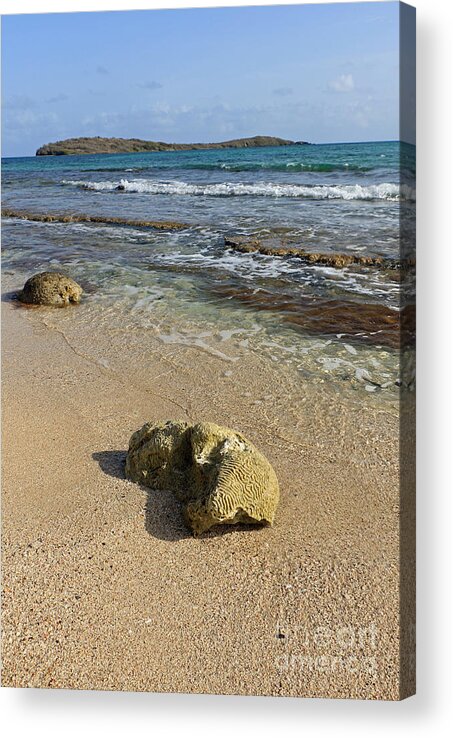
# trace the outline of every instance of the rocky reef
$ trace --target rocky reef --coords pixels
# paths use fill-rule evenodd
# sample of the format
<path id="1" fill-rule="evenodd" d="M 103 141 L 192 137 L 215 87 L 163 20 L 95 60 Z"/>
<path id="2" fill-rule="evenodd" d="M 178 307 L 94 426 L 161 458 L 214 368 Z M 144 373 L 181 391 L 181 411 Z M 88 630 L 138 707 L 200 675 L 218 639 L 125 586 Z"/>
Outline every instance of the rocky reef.
<path id="1" fill-rule="evenodd" d="M 337 268 L 352 266 L 374 267 L 382 269 L 399 269 L 402 261 L 395 259 L 380 257 L 366 256 L 336 252 L 325 253 L 309 252 L 302 249 L 281 244 L 275 245 L 259 239 L 239 236 L 226 236 L 224 240 L 225 246 L 241 253 L 251 253 L 255 252 L 271 256 L 289 256 L 298 258 L 305 264 L 322 265 Z"/>
<path id="2" fill-rule="evenodd" d="M 112 216 L 81 214 L 36 213 L 8 208 L 2 208 L 2 217 L 7 218 L 16 218 L 30 221 L 51 223 L 55 222 L 68 223 L 99 223 L 135 227 L 147 227 L 159 230 L 179 230 L 192 227 L 188 224 L 174 221 L 161 221 L 141 220 L 125 218 L 118 216 Z"/>
<path id="3" fill-rule="evenodd" d="M 272 524 L 279 499 L 279 484 L 273 468 L 264 456 L 241 434 L 227 428 L 210 423 L 191 424 L 169 421 L 163 424 L 146 424 L 131 436 L 126 462 L 126 474 L 128 478 L 154 489 L 172 491 L 183 504 L 186 523 L 196 536 L 219 524 Z"/>
<path id="4" fill-rule="evenodd" d="M 57 272 L 43 272 L 33 276 L 27 280 L 22 291 L 18 293 L 18 298 L 21 302 L 29 304 L 63 307 L 72 303 L 79 303 L 83 291 L 81 286 L 69 277 Z"/>
<path id="5" fill-rule="evenodd" d="M 256 136 L 248 138 L 244 138 L 215 143 L 169 143 L 136 139 L 132 139 L 97 137 L 84 137 L 72 138 L 51 143 L 42 146 L 36 152 L 36 156 L 57 155 L 74 155 L 142 152 L 211 149 L 238 148 L 273 146 L 294 145 L 295 141 L 269 136 Z M 297 142 L 298 146 L 307 142 Z"/>

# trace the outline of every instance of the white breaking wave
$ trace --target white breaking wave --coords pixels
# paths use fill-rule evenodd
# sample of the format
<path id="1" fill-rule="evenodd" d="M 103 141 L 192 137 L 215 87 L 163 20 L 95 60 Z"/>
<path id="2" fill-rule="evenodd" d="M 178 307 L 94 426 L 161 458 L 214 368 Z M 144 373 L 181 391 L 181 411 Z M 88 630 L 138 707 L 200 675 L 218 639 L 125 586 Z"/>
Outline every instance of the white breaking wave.
<path id="1" fill-rule="evenodd" d="M 93 191 L 119 191 L 133 193 L 144 193 L 154 195 L 167 195 L 224 196 L 253 196 L 286 197 L 316 199 L 369 200 L 383 200 L 392 201 L 407 200 L 411 201 L 415 200 L 415 190 L 405 185 L 400 185 L 396 183 L 383 183 L 375 185 L 316 185 L 312 186 L 291 184 L 261 183 L 252 184 L 244 183 L 222 183 L 201 185 L 178 181 L 165 182 L 146 179 L 129 180 L 122 179 L 118 181 L 103 181 L 99 182 L 75 180 L 63 180 L 63 184 L 70 185 Z"/>

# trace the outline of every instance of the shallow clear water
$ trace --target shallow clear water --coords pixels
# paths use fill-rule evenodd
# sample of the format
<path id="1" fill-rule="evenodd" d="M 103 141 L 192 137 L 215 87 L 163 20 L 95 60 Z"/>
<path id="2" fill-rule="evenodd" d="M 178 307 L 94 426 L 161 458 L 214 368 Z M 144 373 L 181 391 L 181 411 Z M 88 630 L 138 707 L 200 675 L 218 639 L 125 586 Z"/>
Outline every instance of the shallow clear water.
<path id="1" fill-rule="evenodd" d="M 18 287 L 31 273 L 50 268 L 66 271 L 85 286 L 88 294 L 77 315 L 79 327 L 102 331 L 106 326 L 138 332 L 141 342 L 148 336 L 167 344 L 193 347 L 226 363 L 238 363 L 248 351 L 261 355 L 294 377 L 315 384 L 321 381 L 355 400 L 396 405 L 398 399 L 399 353 L 383 336 L 380 344 L 379 325 L 344 322 L 341 318 L 343 307 L 359 316 L 373 313 L 375 306 L 384 306 L 387 312 L 399 310 L 400 288 L 395 271 L 370 268 L 335 268 L 302 264 L 297 258 L 238 253 L 224 246 L 225 234 L 240 234 L 275 238 L 284 243 L 311 251 L 353 253 L 397 258 L 399 254 L 401 203 L 413 203 L 413 149 L 394 143 L 328 145 L 68 157 L 33 157 L 3 160 L 3 206 L 39 213 L 79 213 L 136 219 L 182 221 L 191 227 L 173 232 L 98 223 L 42 223 L 12 218 L 3 220 L 3 266 L 7 285 Z M 307 315 L 307 305 L 311 316 L 317 305 L 321 314 L 308 324 L 294 316 Z M 56 319 L 64 324 L 74 319 L 74 311 Z M 330 306 L 332 315 L 327 330 L 324 317 Z"/>

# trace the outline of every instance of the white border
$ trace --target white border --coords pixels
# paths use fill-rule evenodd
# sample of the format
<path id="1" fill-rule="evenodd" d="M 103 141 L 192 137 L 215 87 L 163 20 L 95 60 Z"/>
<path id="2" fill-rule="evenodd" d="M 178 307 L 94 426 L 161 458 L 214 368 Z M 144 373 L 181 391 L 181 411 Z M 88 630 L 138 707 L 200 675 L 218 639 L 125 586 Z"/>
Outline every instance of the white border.
<path id="1" fill-rule="evenodd" d="M 247 733 L 252 730 L 263 736 L 322 735 L 370 738 L 384 734 L 416 737 L 430 731 L 437 737 L 447 735 L 449 699 L 453 693 L 451 676 L 452 650 L 451 538 L 453 481 L 450 469 L 453 449 L 451 430 L 452 343 L 453 325 L 449 292 L 452 288 L 450 255 L 453 245 L 451 222 L 452 198 L 451 176 L 452 168 L 451 33 L 453 4 L 448 0 L 415 0 L 418 11 L 418 264 L 418 537 L 418 694 L 402 703 L 389 703 L 277 698 L 252 698 L 2 689 L 0 697 L 4 726 L 9 719 L 14 736 L 24 735 L 51 738 L 64 732 L 66 738 L 74 736 L 147 734 L 197 736 Z M 87 10 L 106 10 L 276 4 L 268 1 L 242 3 L 232 0 L 222 2 L 171 0 L 156 2 L 101 0 L 66 0 L 64 5 L 54 0 L 2 0 L 2 13 L 63 12 Z"/>

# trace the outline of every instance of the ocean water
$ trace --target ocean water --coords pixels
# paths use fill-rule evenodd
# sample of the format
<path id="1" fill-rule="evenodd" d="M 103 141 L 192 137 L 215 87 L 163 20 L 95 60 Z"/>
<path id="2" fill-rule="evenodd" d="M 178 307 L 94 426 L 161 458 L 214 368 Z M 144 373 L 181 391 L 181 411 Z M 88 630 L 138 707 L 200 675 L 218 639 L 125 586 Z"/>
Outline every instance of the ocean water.
<path id="1" fill-rule="evenodd" d="M 77 324 L 78 340 L 89 333 L 110 331 L 113 353 L 126 347 L 131 362 L 134 358 L 133 335 L 142 353 L 147 341 L 197 350 L 201 360 L 208 354 L 226 366 L 239 364 L 249 356 L 265 358 L 294 383 L 317 388 L 321 382 L 328 391 L 350 397 L 352 402 L 372 402 L 396 409 L 401 375 L 398 335 L 389 331 L 401 306 L 399 270 L 356 266 L 341 268 L 302 263 L 297 257 L 241 253 L 225 246 L 224 236 L 240 235 L 311 252 L 350 254 L 398 259 L 401 247 L 401 212 L 412 212 L 415 199 L 415 159 L 414 148 L 394 142 L 111 155 L 9 158 L 2 161 L 3 207 L 35 213 L 67 213 L 145 220 L 168 220 L 186 223 L 188 228 L 170 232 L 112 223 L 46 223 L 12 217 L 4 218 L 2 232 L 4 289 L 16 289 L 34 272 L 50 269 L 65 271 L 86 287 L 86 299 L 76 310 L 50 312 L 48 319 L 70 333 Z M 409 240 L 414 236 L 412 218 L 405 218 L 405 233 Z M 94 340 L 89 351 L 97 352 Z"/>

